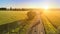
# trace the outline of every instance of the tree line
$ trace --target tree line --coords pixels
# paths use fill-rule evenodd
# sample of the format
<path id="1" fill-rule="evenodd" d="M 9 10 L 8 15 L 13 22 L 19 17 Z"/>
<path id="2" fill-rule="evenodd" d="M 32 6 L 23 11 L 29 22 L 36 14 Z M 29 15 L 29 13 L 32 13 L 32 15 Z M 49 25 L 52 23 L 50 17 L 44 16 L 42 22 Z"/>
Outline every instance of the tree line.
<path id="1" fill-rule="evenodd" d="M 8 8 L 10 9 L 6 8 L 0 8 L 0 10 L 7 10 L 18 11 L 24 11 L 29 10 L 31 9 L 21 8 L 23 9 L 17 8 Z"/>

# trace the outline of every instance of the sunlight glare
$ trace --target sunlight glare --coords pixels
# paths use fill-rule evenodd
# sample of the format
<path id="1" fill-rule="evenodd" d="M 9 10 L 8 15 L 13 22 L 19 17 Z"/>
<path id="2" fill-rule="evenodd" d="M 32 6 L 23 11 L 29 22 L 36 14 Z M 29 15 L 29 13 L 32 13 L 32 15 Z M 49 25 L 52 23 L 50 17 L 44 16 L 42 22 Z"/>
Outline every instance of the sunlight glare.
<path id="1" fill-rule="evenodd" d="M 43 8 L 47 10 L 48 9 L 48 5 L 44 6 Z"/>
<path id="2" fill-rule="evenodd" d="M 43 7 L 44 11 L 42 12 L 46 13 L 50 12 L 48 11 L 49 7 L 49 5 L 44 5 Z"/>

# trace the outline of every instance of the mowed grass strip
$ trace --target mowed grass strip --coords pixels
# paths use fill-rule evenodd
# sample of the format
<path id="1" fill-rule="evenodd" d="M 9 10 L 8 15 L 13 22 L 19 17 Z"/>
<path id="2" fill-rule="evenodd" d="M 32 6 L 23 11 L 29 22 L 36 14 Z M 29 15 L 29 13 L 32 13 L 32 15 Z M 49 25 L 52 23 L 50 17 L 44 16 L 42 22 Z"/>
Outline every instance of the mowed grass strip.
<path id="1" fill-rule="evenodd" d="M 5 23 L 10 23 L 17 20 L 21 20 L 26 18 L 27 17 L 26 14 L 28 11 L 0 11 L 0 25 L 7 24 Z"/>

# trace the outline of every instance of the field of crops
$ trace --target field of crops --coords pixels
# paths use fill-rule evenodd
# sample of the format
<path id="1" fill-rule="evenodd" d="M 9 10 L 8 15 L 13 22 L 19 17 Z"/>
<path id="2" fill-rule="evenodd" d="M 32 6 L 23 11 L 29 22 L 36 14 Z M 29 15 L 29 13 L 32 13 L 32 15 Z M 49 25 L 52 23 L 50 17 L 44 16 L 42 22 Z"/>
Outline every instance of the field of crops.
<path id="1" fill-rule="evenodd" d="M 43 22 L 45 29 L 46 34 L 60 34 L 60 11 L 45 11 L 41 14 L 41 18 L 42 20 L 41 21 Z M 26 17 L 27 19 L 26 13 L 29 11 L 0 11 L 0 25 L 1 25 L 9 23 L 16 21 L 25 19 Z M 19 29 L 24 31 L 26 31 L 25 28 L 26 30 L 28 26 L 28 24 L 24 23 L 25 24 L 26 24 L 25 26 L 21 25 L 20 27 L 15 29 L 16 30 L 11 30 L 14 31 L 18 31 Z M 25 29 L 21 29 L 19 28 L 23 28 L 24 26 Z M 26 32 L 23 33 L 22 31 L 21 34 L 24 34 Z M 8 33 L 8 32 L 7 31 L 7 33 Z"/>
<path id="2" fill-rule="evenodd" d="M 25 19 L 26 17 L 26 15 L 27 11 L 0 11 L 0 25 L 13 22 L 13 21 Z"/>
<path id="3" fill-rule="evenodd" d="M 27 15 L 26 15 L 28 11 L 0 11 L 0 25 L 3 25 L 6 24 L 5 26 L 6 26 L 5 28 L 7 27 L 7 30 L 6 31 L 8 30 L 8 27 L 6 25 L 7 25 L 7 23 L 11 23 L 12 25 L 9 24 L 11 27 L 9 27 L 10 30 L 15 32 L 17 32 L 19 29 L 24 27 L 25 29 L 21 29 L 21 30 L 25 31 L 26 28 L 27 28 L 27 25 L 24 26 L 21 24 L 20 27 L 14 29 L 13 30 L 11 30 L 12 29 L 11 27 L 15 27 L 15 26 L 11 26 L 15 24 L 16 25 L 15 23 L 13 24 L 13 22 L 18 21 L 18 20 L 23 20 L 27 18 Z M 0 34 L 4 34 L 4 32 L 3 31 L 0 31 Z M 5 31 L 5 29 L 1 29 L 2 27 L 4 27 L 4 26 L 1 26 L 0 30 L 4 30 Z M 6 33 L 6 34 L 9 34 L 9 32 Z M 24 32 L 21 32 L 21 34 Z M 26 23 L 24 23 L 25 25 Z M 16 34 L 16 33 L 15 34 Z"/>
<path id="4" fill-rule="evenodd" d="M 60 34 L 60 11 L 46 11 L 42 14 L 41 18 L 42 16 L 42 20 L 45 28 L 46 34 Z"/>

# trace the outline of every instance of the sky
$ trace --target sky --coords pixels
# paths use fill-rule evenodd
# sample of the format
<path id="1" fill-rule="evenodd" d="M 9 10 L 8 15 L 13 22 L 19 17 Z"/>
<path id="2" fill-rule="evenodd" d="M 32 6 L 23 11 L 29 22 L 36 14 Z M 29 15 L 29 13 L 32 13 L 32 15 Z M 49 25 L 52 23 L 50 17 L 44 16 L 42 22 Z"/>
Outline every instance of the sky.
<path id="1" fill-rule="evenodd" d="M 0 0 L 0 7 L 4 7 L 8 8 L 12 7 L 13 8 L 43 8 L 47 6 L 50 8 L 60 8 L 60 0 Z"/>

